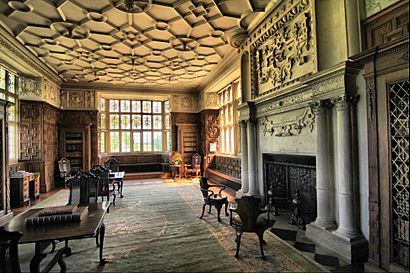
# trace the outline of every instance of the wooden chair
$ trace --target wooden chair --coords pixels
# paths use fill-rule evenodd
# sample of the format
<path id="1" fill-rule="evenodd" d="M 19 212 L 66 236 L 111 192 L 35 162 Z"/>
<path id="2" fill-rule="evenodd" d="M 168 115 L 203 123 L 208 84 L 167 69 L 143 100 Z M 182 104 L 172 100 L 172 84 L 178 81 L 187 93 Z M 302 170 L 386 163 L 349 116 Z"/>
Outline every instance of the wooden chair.
<path id="1" fill-rule="evenodd" d="M 0 227 L 0 273 L 21 273 L 18 251 L 18 242 L 22 236 L 22 234 L 18 232 L 11 232 L 4 229 L 4 227 Z M 68 247 L 64 247 L 60 249 L 44 268 L 41 272 L 44 273 L 50 272 L 53 267 L 58 263 L 60 267 L 60 272 L 66 272 L 66 265 L 63 259 L 63 255 L 68 255 L 70 249 Z"/>
<path id="2" fill-rule="evenodd" d="M 190 165 L 188 164 L 185 165 L 185 175 L 190 177 L 194 174 L 196 178 L 201 174 L 201 156 L 197 153 L 192 156 L 192 161 Z"/>
<path id="3" fill-rule="evenodd" d="M 92 167 L 91 172 L 96 176 L 99 178 L 99 184 L 98 197 L 101 197 L 103 202 L 104 201 L 104 197 L 106 197 L 108 203 L 110 201 L 110 197 L 112 194 L 113 198 L 113 204 L 115 207 L 116 193 L 115 185 L 113 182 L 111 185 L 109 178 L 109 170 L 104 167 L 100 165 L 97 165 Z"/>
<path id="4" fill-rule="evenodd" d="M 222 221 L 221 220 L 220 215 L 220 211 L 223 205 L 225 205 L 225 212 L 226 216 L 229 216 L 227 209 L 228 205 L 228 201 L 227 197 L 221 194 L 222 190 L 224 190 L 226 186 L 218 185 L 209 185 L 207 181 L 209 179 L 206 177 L 200 177 L 200 189 L 202 193 L 204 201 L 202 212 L 201 216 L 198 218 L 202 219 L 204 214 L 205 208 L 208 204 L 209 208 L 208 214 L 209 213 L 211 213 L 211 209 L 213 205 L 217 209 L 218 217 L 218 222 Z M 219 192 L 216 195 L 214 191 L 213 191 L 208 188 L 212 188 L 210 187 L 220 188 Z"/>
<path id="5" fill-rule="evenodd" d="M 73 172 L 71 171 L 70 160 L 64 157 L 62 157 L 58 162 L 59 169 L 60 175 L 61 178 L 64 179 L 65 186 L 67 186 L 67 180 L 73 177 Z"/>
<path id="6" fill-rule="evenodd" d="M 241 236 L 243 232 L 253 232 L 257 234 L 259 241 L 260 249 L 262 258 L 266 260 L 263 250 L 263 246 L 264 242 L 263 237 L 265 230 L 274 225 L 274 221 L 269 217 L 272 215 L 272 211 L 269 205 L 266 209 L 261 209 L 260 206 L 261 199 L 251 196 L 243 196 L 240 198 L 235 200 L 237 204 L 237 209 L 231 209 L 231 218 L 230 223 L 236 227 L 236 238 L 237 248 L 236 252 L 235 257 L 239 257 L 239 252 L 240 246 Z M 233 215 L 234 212 L 238 215 Z"/>
<path id="7" fill-rule="evenodd" d="M 120 163 L 117 159 L 113 158 L 110 158 L 110 159 L 106 161 L 104 165 L 105 165 L 105 168 L 112 172 L 119 172 L 120 169 L 119 168 Z"/>

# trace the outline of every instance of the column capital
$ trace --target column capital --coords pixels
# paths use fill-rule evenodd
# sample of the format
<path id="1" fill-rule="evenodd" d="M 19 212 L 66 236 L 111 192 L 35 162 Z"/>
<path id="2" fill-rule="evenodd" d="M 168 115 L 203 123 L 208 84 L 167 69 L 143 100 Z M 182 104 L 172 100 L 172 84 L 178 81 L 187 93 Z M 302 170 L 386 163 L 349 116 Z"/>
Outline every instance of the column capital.
<path id="1" fill-rule="evenodd" d="M 246 128 L 247 122 L 247 120 L 240 120 L 237 122 L 240 127 Z"/>
<path id="2" fill-rule="evenodd" d="M 308 104 L 312 111 L 315 115 L 318 115 L 326 113 L 327 110 L 332 107 L 332 102 L 331 104 L 330 100 L 316 100 L 318 101 L 313 101 Z"/>
<path id="3" fill-rule="evenodd" d="M 339 97 L 331 99 L 331 102 L 335 105 L 337 110 L 340 111 L 347 109 L 350 105 L 356 102 L 359 98 L 359 96 L 345 95 Z"/>

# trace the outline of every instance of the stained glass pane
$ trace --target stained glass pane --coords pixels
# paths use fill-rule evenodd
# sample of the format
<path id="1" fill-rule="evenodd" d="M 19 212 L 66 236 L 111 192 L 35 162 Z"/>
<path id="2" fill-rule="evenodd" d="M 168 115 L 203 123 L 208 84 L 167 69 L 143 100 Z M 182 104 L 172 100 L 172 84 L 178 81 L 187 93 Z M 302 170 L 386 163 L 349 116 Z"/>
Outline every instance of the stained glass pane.
<path id="1" fill-rule="evenodd" d="M 110 132 L 110 151 L 113 152 L 118 152 L 120 151 L 119 132 Z"/>
<path id="2" fill-rule="evenodd" d="M 17 106 L 13 105 L 9 107 L 8 110 L 8 120 L 12 122 L 14 121 L 18 121 L 16 119 L 16 107 Z"/>
<path id="3" fill-rule="evenodd" d="M 165 113 L 169 113 L 170 111 L 170 106 L 169 101 L 165 101 L 164 103 Z"/>
<path id="4" fill-rule="evenodd" d="M 166 115 L 165 118 L 165 129 L 170 129 L 170 115 Z"/>
<path id="5" fill-rule="evenodd" d="M 133 151 L 137 152 L 141 151 L 141 133 L 139 132 L 133 132 Z"/>
<path id="6" fill-rule="evenodd" d="M 119 115 L 110 115 L 110 129 L 119 129 Z"/>
<path id="7" fill-rule="evenodd" d="M 161 106 L 161 102 L 155 101 L 153 103 L 153 113 L 161 113 L 162 111 Z"/>
<path id="8" fill-rule="evenodd" d="M 100 135 L 100 151 L 101 153 L 105 153 L 105 132 L 101 132 Z"/>
<path id="9" fill-rule="evenodd" d="M 153 118 L 154 120 L 153 125 L 153 129 L 162 129 L 162 116 L 160 115 L 154 115 Z"/>
<path id="10" fill-rule="evenodd" d="M 0 92 L 0 99 L 5 100 L 6 97 L 5 94 Z"/>
<path id="11" fill-rule="evenodd" d="M 153 132 L 153 141 L 154 147 L 153 147 L 154 149 L 152 150 L 157 151 L 162 151 L 162 132 Z"/>
<path id="12" fill-rule="evenodd" d="M 143 132 L 143 150 L 146 151 L 152 151 L 152 133 L 150 132 Z"/>
<path id="13" fill-rule="evenodd" d="M 132 112 L 136 112 L 140 113 L 141 111 L 141 101 L 132 101 Z"/>
<path id="14" fill-rule="evenodd" d="M 106 115 L 104 114 L 100 114 L 100 127 L 101 129 L 105 129 L 106 127 Z"/>
<path id="15" fill-rule="evenodd" d="M 143 101 L 143 112 L 146 113 L 151 113 L 151 101 Z"/>
<path id="16" fill-rule="evenodd" d="M 110 112 L 118 112 L 119 110 L 119 100 L 110 100 L 109 102 L 110 108 Z"/>
<path id="17" fill-rule="evenodd" d="M 121 115 L 121 129 L 130 129 L 130 115 Z"/>
<path id="18" fill-rule="evenodd" d="M 141 115 L 132 115 L 132 129 L 141 129 Z"/>
<path id="19" fill-rule="evenodd" d="M 14 94 L 16 90 L 14 89 L 16 89 L 15 82 L 15 75 L 10 73 L 9 72 L 8 83 L 8 92 L 12 93 Z"/>
<path id="20" fill-rule="evenodd" d="M 152 116 L 150 115 L 143 115 L 143 129 L 152 129 Z"/>
<path id="21" fill-rule="evenodd" d="M 121 112 L 130 112 L 131 108 L 130 107 L 130 101 L 128 100 L 121 100 Z"/>
<path id="22" fill-rule="evenodd" d="M 131 150 L 131 133 L 129 132 L 122 132 L 121 135 L 121 152 L 130 152 Z"/>
<path id="23" fill-rule="evenodd" d="M 6 70 L 2 67 L 0 67 L 0 89 L 5 89 L 5 83 L 6 79 L 5 81 Z"/>
<path id="24" fill-rule="evenodd" d="M 99 110 L 101 111 L 105 111 L 105 105 L 106 107 L 105 100 L 106 99 L 102 98 L 100 100 L 100 106 Z"/>

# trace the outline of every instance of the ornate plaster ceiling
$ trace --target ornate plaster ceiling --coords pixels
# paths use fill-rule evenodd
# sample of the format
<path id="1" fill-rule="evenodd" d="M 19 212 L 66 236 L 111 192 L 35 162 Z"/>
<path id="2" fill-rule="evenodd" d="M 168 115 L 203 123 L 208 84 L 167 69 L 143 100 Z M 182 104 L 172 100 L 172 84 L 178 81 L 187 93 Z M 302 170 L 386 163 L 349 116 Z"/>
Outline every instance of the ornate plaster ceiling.
<path id="1" fill-rule="evenodd" d="M 109 0 L 36 0 L 6 1 L 1 0 L 0 5 L 0 23 L 24 45 L 56 72 L 68 83 L 120 84 L 133 86 L 174 87 L 185 89 L 194 89 L 234 47 L 239 45 L 253 21 L 274 1 L 266 0 Z"/>

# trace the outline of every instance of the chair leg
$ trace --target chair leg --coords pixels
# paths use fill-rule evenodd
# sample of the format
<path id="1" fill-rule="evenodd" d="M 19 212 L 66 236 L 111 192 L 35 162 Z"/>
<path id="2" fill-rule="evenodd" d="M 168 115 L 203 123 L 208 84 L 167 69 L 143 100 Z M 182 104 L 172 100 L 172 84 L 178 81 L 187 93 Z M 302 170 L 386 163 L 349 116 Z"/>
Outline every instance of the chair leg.
<path id="1" fill-rule="evenodd" d="M 211 214 L 211 211 L 212 205 L 209 205 L 209 209 L 208 213 Z"/>
<path id="2" fill-rule="evenodd" d="M 98 229 L 96 235 L 96 246 L 99 247 L 100 247 L 99 240 L 98 241 L 100 230 L 101 229 Z"/>
<path id="3" fill-rule="evenodd" d="M 198 218 L 202 219 L 203 217 L 206 205 L 205 203 L 202 208 L 202 213 L 200 217 Z"/>
<path id="4" fill-rule="evenodd" d="M 243 234 L 242 228 L 237 227 L 236 230 L 236 241 L 237 245 L 235 257 L 237 258 L 239 257 L 240 243 L 242 232 Z"/>
<path id="5" fill-rule="evenodd" d="M 264 231 L 258 231 L 257 233 L 259 241 L 261 255 L 262 257 L 262 259 L 266 260 L 266 256 L 265 256 L 263 248 L 264 242 L 263 237 Z"/>
<path id="6" fill-rule="evenodd" d="M 225 205 L 225 215 L 228 216 L 229 216 L 228 209 L 228 202 L 226 202 Z"/>

